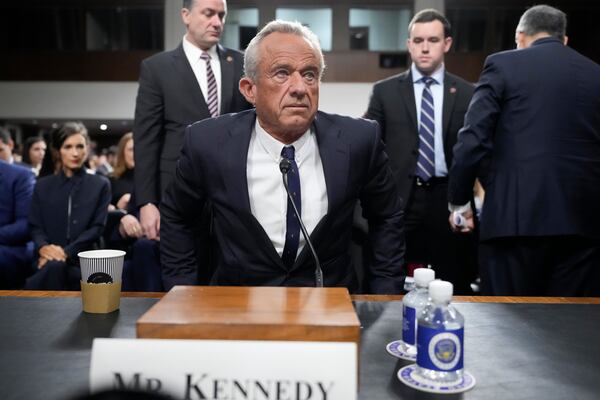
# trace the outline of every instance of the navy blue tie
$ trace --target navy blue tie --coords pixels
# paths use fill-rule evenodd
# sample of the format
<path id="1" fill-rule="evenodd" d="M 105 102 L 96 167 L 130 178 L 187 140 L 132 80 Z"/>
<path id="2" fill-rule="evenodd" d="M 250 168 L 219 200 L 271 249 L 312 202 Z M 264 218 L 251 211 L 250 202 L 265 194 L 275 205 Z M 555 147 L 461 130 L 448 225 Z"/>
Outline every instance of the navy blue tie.
<path id="1" fill-rule="evenodd" d="M 286 220 L 286 238 L 282 256 L 283 261 L 287 268 L 291 268 L 295 261 L 299 245 L 300 225 L 296 215 L 295 214 L 292 205 L 288 197 Z M 297 165 L 295 161 L 295 150 L 293 146 L 287 146 L 282 149 L 281 155 L 290 161 L 291 166 L 287 174 L 287 181 L 289 190 L 293 198 L 299 213 L 301 214 L 301 191 L 299 174 Z"/>
<path id="2" fill-rule="evenodd" d="M 435 82 L 435 79 L 428 77 L 423 77 L 421 80 L 424 84 L 422 95 L 421 108 L 419 127 L 419 151 L 417 163 L 416 175 L 424 181 L 428 181 L 431 177 L 435 175 L 435 154 L 434 147 L 435 117 L 433 96 L 430 87 L 431 84 Z"/>

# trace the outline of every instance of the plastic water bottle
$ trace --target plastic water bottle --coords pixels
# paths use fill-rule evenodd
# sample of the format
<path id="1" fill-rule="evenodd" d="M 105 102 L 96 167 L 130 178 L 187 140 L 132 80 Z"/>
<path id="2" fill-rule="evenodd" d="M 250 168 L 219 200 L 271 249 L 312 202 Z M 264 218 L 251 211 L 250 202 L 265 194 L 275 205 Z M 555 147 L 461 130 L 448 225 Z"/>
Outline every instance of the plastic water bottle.
<path id="1" fill-rule="evenodd" d="M 435 279 L 435 274 L 434 270 L 426 268 L 418 268 L 414 270 L 414 288 L 407 294 L 403 297 L 403 315 L 402 338 L 401 350 L 409 355 L 414 356 L 417 352 L 416 343 L 417 317 L 421 311 L 428 303 L 428 284 Z"/>
<path id="2" fill-rule="evenodd" d="M 418 319 L 417 342 L 417 363 L 415 374 L 431 382 L 448 384 L 461 381 L 463 377 L 464 333 L 464 317 L 450 304 L 453 293 L 453 285 L 449 282 L 437 280 L 429 283 L 429 292 L 430 302 L 419 315 Z"/>

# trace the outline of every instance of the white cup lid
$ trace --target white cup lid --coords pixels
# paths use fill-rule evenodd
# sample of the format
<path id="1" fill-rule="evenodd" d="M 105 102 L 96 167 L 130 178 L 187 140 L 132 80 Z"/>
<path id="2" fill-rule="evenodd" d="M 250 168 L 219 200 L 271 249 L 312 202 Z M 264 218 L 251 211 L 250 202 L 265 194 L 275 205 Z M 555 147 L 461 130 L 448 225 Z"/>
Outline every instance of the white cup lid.
<path id="1" fill-rule="evenodd" d="M 449 282 L 440 280 L 434 280 L 429 283 L 429 295 L 434 303 L 445 302 L 451 301 L 453 293 L 453 284 Z"/>
<path id="2" fill-rule="evenodd" d="M 435 279 L 435 273 L 433 269 L 425 268 L 416 268 L 413 273 L 415 283 L 417 286 L 426 287 L 429 283 Z"/>

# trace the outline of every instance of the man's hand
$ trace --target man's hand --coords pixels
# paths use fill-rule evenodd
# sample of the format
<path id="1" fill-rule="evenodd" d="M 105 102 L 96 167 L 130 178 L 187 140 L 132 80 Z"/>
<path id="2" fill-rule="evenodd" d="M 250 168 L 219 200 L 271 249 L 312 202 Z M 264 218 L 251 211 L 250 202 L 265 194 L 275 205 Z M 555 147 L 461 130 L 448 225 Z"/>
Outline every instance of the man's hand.
<path id="1" fill-rule="evenodd" d="M 119 224 L 119 232 L 123 238 L 124 237 L 139 238 L 143 236 L 143 231 L 140 223 L 137 218 L 129 214 L 122 217 Z"/>
<path id="2" fill-rule="evenodd" d="M 450 213 L 449 221 L 451 228 L 454 232 L 467 233 L 473 231 L 474 227 L 474 223 L 473 214 L 470 209 L 462 213 L 455 211 Z"/>
<path id="3" fill-rule="evenodd" d="M 143 232 L 148 239 L 153 240 L 160 240 L 159 234 L 160 230 L 160 213 L 157 207 L 153 204 L 150 203 L 140 208 L 140 222 Z"/>

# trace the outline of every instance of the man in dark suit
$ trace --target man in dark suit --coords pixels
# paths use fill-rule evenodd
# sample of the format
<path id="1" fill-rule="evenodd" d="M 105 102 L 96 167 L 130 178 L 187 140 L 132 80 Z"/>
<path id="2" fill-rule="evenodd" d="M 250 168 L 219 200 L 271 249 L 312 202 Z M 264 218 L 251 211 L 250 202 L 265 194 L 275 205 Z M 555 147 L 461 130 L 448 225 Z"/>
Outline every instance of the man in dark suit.
<path id="1" fill-rule="evenodd" d="M 457 294 L 471 294 L 470 284 L 476 277 L 476 239 L 471 235 L 460 235 L 453 233 L 447 223 L 449 214 L 447 203 L 447 173 L 452 160 L 452 150 L 473 92 L 472 85 L 445 70 L 444 57 L 452 45 L 449 22 L 441 13 L 432 9 L 426 9 L 416 14 L 409 25 L 408 49 L 412 60 L 411 68 L 405 72 L 377 82 L 374 86 L 365 117 L 378 121 L 382 129 L 395 178 L 400 188 L 400 194 L 404 202 L 406 230 L 407 253 L 406 258 L 409 263 L 431 264 L 436 272 L 436 277 L 452 282 Z"/>
<path id="2" fill-rule="evenodd" d="M 499 295 L 571 296 L 585 295 L 600 296 L 600 151 L 600 66 L 566 46 L 566 15 L 558 9 L 543 5 L 530 8 L 522 16 L 516 31 L 517 49 L 488 56 L 454 151 L 454 163 L 450 171 L 449 200 L 452 208 L 457 210 L 469 201 L 473 182 L 483 160 L 490 163 L 485 181 L 486 194 L 481 219 L 481 258 L 483 290 L 488 294 Z M 468 208 L 463 216 L 471 221 L 471 212 Z"/>
<path id="3" fill-rule="evenodd" d="M 324 286 L 345 286 L 352 290 L 356 287 L 356 277 L 349 255 L 353 211 L 357 200 L 361 200 L 365 216 L 369 222 L 373 259 L 369 271 L 370 291 L 377 293 L 400 293 L 403 283 L 401 268 L 403 262 L 404 242 L 401 203 L 381 140 L 378 126 L 375 122 L 331 115 L 317 111 L 320 82 L 324 63 L 318 40 L 312 32 L 298 23 L 274 21 L 265 26 L 250 43 L 245 54 L 245 77 L 240 80 L 240 91 L 257 109 L 199 122 L 187 128 L 184 145 L 178 163 L 174 180 L 166 192 L 161 207 L 161 256 L 164 284 L 167 289 L 176 284 L 195 284 L 197 267 L 194 244 L 198 215 L 204 203 L 210 200 L 214 213 L 214 231 L 218 242 L 219 262 L 211 283 L 224 285 L 315 286 L 315 262 L 300 232 L 299 222 L 286 195 L 280 170 L 282 160 L 289 168 L 287 183 L 321 262 Z"/>
<path id="4" fill-rule="evenodd" d="M 135 177 L 135 203 L 140 207 L 140 222 L 148 239 L 158 239 L 160 216 L 157 206 L 166 187 L 172 178 L 177 158 L 182 145 L 184 128 L 191 123 L 220 114 L 244 110 L 250 107 L 238 90 L 236 85 L 242 74 L 242 53 L 218 45 L 226 14 L 226 0 L 184 0 L 181 15 L 187 31 L 180 46 L 174 50 L 161 53 L 144 60 L 141 65 L 134 126 L 136 172 Z"/>
<path id="5" fill-rule="evenodd" d="M 33 248 L 27 224 L 27 219 L 36 177 L 31 171 L 25 168 L 0 161 L 0 289 L 15 289 L 22 288 L 26 278 L 34 272 L 33 265 Z"/>

